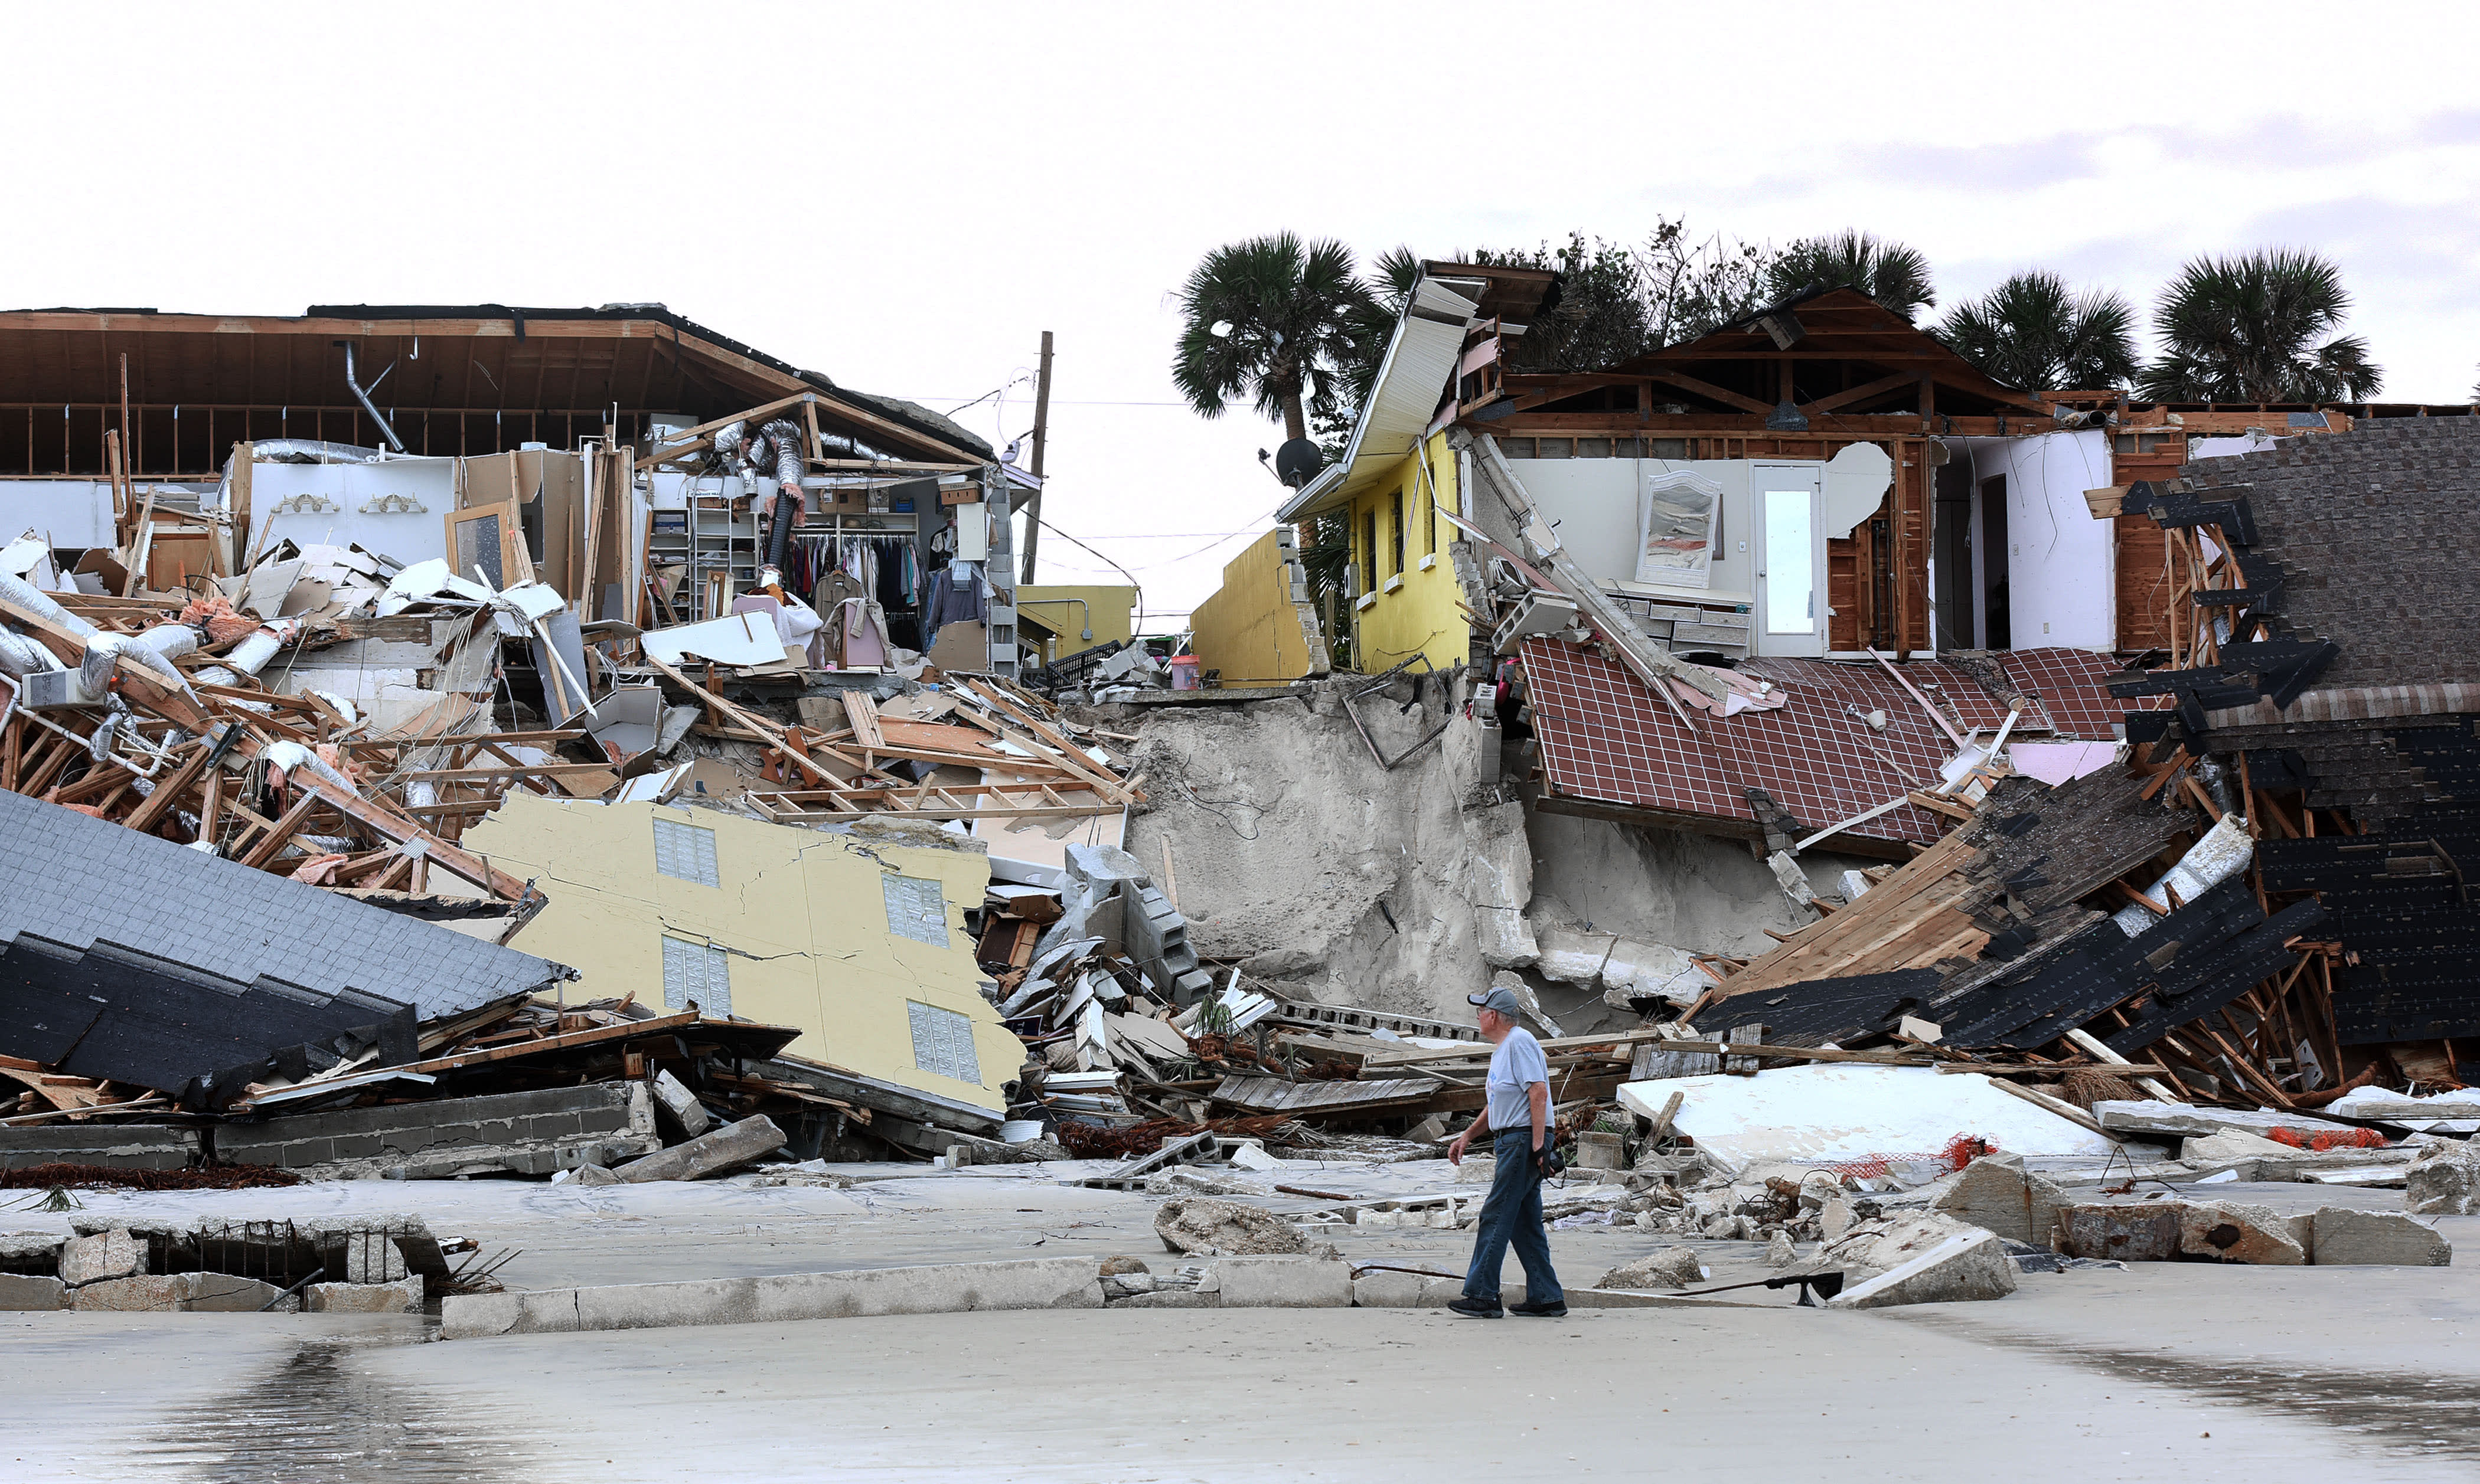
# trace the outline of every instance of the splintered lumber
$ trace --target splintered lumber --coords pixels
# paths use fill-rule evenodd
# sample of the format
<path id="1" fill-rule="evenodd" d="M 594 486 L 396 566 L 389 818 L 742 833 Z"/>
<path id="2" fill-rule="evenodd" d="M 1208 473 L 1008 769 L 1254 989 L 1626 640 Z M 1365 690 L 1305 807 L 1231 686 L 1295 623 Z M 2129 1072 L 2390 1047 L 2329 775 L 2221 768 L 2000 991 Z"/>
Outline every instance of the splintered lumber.
<path id="1" fill-rule="evenodd" d="M 813 757 L 807 749 L 787 735 L 786 729 L 738 706 L 691 680 L 679 670 L 651 653 L 644 657 L 653 668 L 761 740 L 771 743 L 786 759 L 823 785 L 834 788 L 846 781 Z M 833 749 L 828 749 L 854 771 L 870 772 L 864 762 Z"/>
<path id="2" fill-rule="evenodd" d="M 1374 1081 L 1331 1081 L 1295 1082 L 1276 1077 L 1233 1074 L 1225 1076 L 1210 1095 L 1214 1101 L 1253 1113 L 1307 1116 L 1343 1113 L 1361 1114 L 1426 1106 L 1443 1086 L 1429 1078 L 1389 1079 Z"/>
<path id="3" fill-rule="evenodd" d="M 1721 985 L 1724 1000 L 1815 980 L 1928 966 L 1945 958 L 1978 950 L 1973 939 L 1987 940 L 1958 906 L 1977 889 L 1960 871 L 1976 853 L 1960 832 L 1950 834 L 1906 863 L 1846 908 L 1795 934 L 1779 948 L 1752 961 Z"/>

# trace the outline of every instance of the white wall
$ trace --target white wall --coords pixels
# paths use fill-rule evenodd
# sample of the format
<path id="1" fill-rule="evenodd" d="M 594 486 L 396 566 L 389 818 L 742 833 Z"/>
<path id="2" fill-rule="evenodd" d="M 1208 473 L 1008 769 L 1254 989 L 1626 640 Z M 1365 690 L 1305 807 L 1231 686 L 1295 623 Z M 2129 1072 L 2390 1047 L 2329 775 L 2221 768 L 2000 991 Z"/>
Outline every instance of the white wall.
<path id="1" fill-rule="evenodd" d="M 1985 592 L 1987 571 L 1979 512 L 1981 482 L 1998 475 L 2006 477 L 2010 634 L 2012 648 L 2073 647 L 2106 651 L 2115 648 L 2114 533 L 2111 523 L 2093 519 L 2082 493 L 2108 484 L 2112 468 L 2105 430 L 2051 432 L 2028 437 L 1955 439 L 1949 442 L 1972 465 L 1974 499 L 1974 594 Z"/>
<path id="2" fill-rule="evenodd" d="M 1637 573 L 1642 479 L 1660 473 L 1688 469 L 1714 479 L 1722 487 L 1717 541 L 1707 585 L 1718 601 L 1748 601 L 1754 579 L 1748 462 L 1608 458 L 1510 460 L 1510 466 L 1538 507 L 1554 525 L 1571 559 L 1589 576 L 1601 582 L 1633 583 Z"/>
<path id="3" fill-rule="evenodd" d="M 0 480 L 0 547 L 32 530 L 58 550 L 115 546 L 112 489 L 108 481 L 74 478 Z"/>
<path id="4" fill-rule="evenodd" d="M 406 565 L 446 555 L 446 517 L 454 507 L 455 458 L 398 458 L 371 464 L 303 464 L 258 462 L 252 469 L 251 502 L 255 527 L 247 539 L 254 542 L 265 529 L 269 548 L 287 538 L 298 544 L 355 545 Z M 365 511 L 364 507 L 388 495 L 410 499 L 419 510 Z M 320 508 L 301 508 L 293 513 L 275 514 L 278 506 L 302 496 L 315 497 Z"/>

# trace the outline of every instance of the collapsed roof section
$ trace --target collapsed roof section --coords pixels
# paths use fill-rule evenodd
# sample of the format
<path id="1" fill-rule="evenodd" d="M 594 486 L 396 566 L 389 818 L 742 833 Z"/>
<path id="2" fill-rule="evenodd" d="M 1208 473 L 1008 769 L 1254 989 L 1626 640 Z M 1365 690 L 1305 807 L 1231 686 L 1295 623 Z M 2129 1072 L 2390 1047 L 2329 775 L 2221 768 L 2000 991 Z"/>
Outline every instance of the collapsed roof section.
<path id="1" fill-rule="evenodd" d="M 400 1030 L 376 1038 L 410 1060 L 412 1023 L 549 989 L 576 972 L 561 965 L 91 817 L 75 809 L 0 789 L 0 836 L 10 842 L 0 868 L 0 1019 L 11 1023 L 11 1051 L 87 1075 L 176 1091 L 195 1078 L 300 1043 L 394 1021 Z"/>
<path id="2" fill-rule="evenodd" d="M 288 438 L 381 447 L 391 429 L 408 453 L 484 454 L 537 441 L 566 448 L 615 422 L 622 442 L 638 441 L 658 424 L 687 427 L 801 393 L 818 393 L 820 426 L 856 456 L 968 463 L 990 460 L 989 445 L 943 417 L 906 401 L 853 392 L 651 303 L 551 309 L 494 305 L 316 305 L 300 317 L 211 315 L 112 308 L 0 311 L 0 473 L 93 474 L 106 471 L 104 434 L 127 406 L 132 473 L 204 476 L 220 468 L 233 443 Z"/>

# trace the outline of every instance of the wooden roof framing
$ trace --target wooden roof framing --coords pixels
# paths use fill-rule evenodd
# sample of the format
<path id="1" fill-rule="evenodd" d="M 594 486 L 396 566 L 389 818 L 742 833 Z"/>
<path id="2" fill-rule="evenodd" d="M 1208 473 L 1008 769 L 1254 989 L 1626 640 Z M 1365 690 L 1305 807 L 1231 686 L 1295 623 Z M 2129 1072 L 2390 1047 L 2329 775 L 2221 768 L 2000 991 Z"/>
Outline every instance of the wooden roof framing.
<path id="1" fill-rule="evenodd" d="M 976 438 L 922 408 L 849 391 L 653 305 L 584 309 L 316 305 L 302 317 L 233 316 L 104 309 L 0 311 L 0 473 L 92 473 L 94 438 L 129 405 L 140 473 L 200 473 L 217 468 L 230 442 L 284 436 L 375 444 L 380 438 L 344 378 L 344 344 L 354 345 L 358 377 L 411 447 L 417 440 L 405 424 L 442 430 L 427 452 L 486 454 L 542 435 L 564 443 L 567 419 L 580 434 L 598 434 L 616 414 L 626 438 L 643 431 L 645 415 L 660 412 L 702 421 L 804 394 L 814 395 L 821 426 L 899 458 L 980 465 L 990 454 Z M 440 446 L 454 419 L 455 447 Z"/>
<path id="2" fill-rule="evenodd" d="M 1476 425 L 1495 430 L 1520 423 L 1547 429 L 1546 418 L 1588 416 L 1599 426 L 1655 436 L 1714 429 L 1755 430 L 1787 398 L 1809 419 L 1811 433 L 1844 429 L 1854 439 L 1946 430 L 1948 422 L 2050 415 L 2036 396 L 1994 381 L 1933 335 L 1852 289 L 1833 289 L 1813 294 L 1695 339 L 1591 373 L 1507 373 L 1498 392 L 1466 403 L 1460 411 Z M 1785 345 L 1766 327 L 1769 321 L 1796 335 Z M 1880 419 L 1904 422 L 1899 429 L 1875 425 Z M 1934 416 L 1942 425 L 1924 429 L 1922 422 Z M 1992 425 L 1952 431 L 1998 432 Z M 1654 412 L 1676 404 L 1685 412 Z"/>

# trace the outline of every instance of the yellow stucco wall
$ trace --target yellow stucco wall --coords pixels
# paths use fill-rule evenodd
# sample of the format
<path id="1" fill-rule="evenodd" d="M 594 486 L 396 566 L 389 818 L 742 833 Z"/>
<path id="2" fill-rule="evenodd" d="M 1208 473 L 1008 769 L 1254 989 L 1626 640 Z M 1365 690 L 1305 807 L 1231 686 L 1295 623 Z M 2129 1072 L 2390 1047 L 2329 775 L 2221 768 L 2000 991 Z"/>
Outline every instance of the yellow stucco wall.
<path id="1" fill-rule="evenodd" d="M 1226 565 L 1222 586 L 1191 615 L 1191 652 L 1200 657 L 1201 669 L 1219 671 L 1226 685 L 1296 679 L 1312 673 L 1312 660 L 1298 607 L 1293 601 L 1290 551 L 1279 544 L 1286 532 L 1280 529 L 1265 533 Z"/>
<path id="2" fill-rule="evenodd" d="M 1434 514 L 1437 506 L 1460 511 L 1454 453 L 1442 432 L 1432 437 L 1351 502 L 1350 528 L 1354 555 L 1371 598 L 1355 604 L 1359 668 L 1365 673 L 1379 673 L 1426 651 L 1432 664 L 1443 670 L 1469 658 L 1469 621 L 1464 617 L 1448 547 L 1460 534 Z M 1394 538 L 1399 509 L 1403 534 L 1400 569 Z"/>
<path id="3" fill-rule="evenodd" d="M 640 1004 L 664 1004 L 663 940 L 666 936 L 727 948 L 731 1012 L 740 1018 L 802 1028 L 788 1053 L 1000 1113 L 1005 1107 L 1000 1087 L 1022 1067 L 1023 1047 L 978 991 L 979 971 L 962 913 L 982 901 L 990 875 L 980 853 L 906 846 L 744 819 L 712 809 L 557 802 L 518 790 L 461 842 L 504 871 L 537 882 L 550 903 L 511 945 L 580 969 L 583 982 L 563 987 L 567 999 L 636 994 Z M 916 1068 L 908 1000 L 959 1012 L 970 1019 L 979 1084 Z M 947 913 L 943 948 L 890 932 L 882 877 L 892 874 L 939 882 Z M 718 886 L 663 875 L 657 870 L 655 820 L 711 831 Z"/>
<path id="4" fill-rule="evenodd" d="M 1132 638 L 1136 588 L 1124 585 L 1022 585 L 1016 589 L 1018 609 L 1059 635 L 1055 647 L 1044 655 L 1046 664 L 1092 648 L 1106 647 L 1117 649 Z M 1095 637 L 1089 641 L 1080 636 L 1089 626 Z"/>

